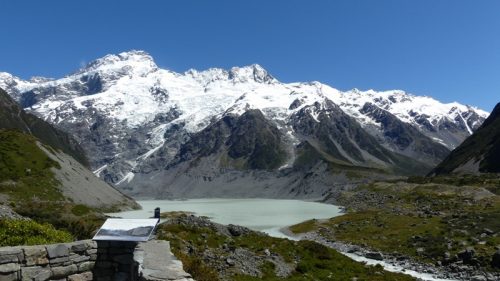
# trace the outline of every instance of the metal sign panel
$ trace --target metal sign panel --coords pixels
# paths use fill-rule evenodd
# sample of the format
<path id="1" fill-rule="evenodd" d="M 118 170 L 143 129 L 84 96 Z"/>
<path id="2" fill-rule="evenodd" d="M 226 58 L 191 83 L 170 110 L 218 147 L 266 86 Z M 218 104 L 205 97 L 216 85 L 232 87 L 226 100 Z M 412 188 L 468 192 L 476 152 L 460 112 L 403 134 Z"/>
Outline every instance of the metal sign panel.
<path id="1" fill-rule="evenodd" d="M 122 241 L 148 241 L 155 228 L 159 221 L 159 219 L 107 219 L 105 222 L 93 238 L 93 240 L 97 240 L 101 241 L 105 240 Z"/>

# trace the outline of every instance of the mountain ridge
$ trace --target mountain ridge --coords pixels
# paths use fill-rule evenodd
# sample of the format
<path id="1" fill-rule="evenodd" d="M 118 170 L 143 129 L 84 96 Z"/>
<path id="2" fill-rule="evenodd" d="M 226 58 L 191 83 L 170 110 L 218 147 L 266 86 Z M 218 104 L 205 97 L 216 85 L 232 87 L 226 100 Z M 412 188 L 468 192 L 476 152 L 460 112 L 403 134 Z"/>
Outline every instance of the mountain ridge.
<path id="1" fill-rule="evenodd" d="M 86 158 L 81 148 L 71 136 L 29 113 L 24 112 L 6 92 L 0 89 L 0 136 L 1 140 L 0 151 L 0 195 L 18 207 L 38 202 L 65 202 L 73 204 L 82 204 L 88 207 L 108 209 L 115 208 L 125 209 L 139 206 L 133 200 L 99 179 L 86 167 Z"/>
<path id="2" fill-rule="evenodd" d="M 40 78 L 30 81 L 24 81 L 5 73 L 0 73 L 0 85 L 9 88 L 11 95 L 33 113 L 62 129 L 72 133 L 84 146 L 95 173 L 107 181 L 124 188 L 131 183 L 136 175 L 163 169 L 175 158 L 181 148 L 192 136 L 228 115 L 239 116 L 250 110 L 257 110 L 276 127 L 287 147 L 288 155 L 287 163 L 292 163 L 301 140 L 294 128 L 292 116 L 307 107 L 322 103 L 325 99 L 338 106 L 340 110 L 360 125 L 363 130 L 380 141 L 384 149 L 405 157 L 423 155 L 415 161 L 422 163 L 437 163 L 443 158 L 444 152 L 455 147 L 482 123 L 488 112 L 456 103 L 443 104 L 431 98 L 415 96 L 401 91 L 387 91 L 383 92 L 354 90 L 343 92 L 318 82 L 282 83 L 257 64 L 244 67 L 234 67 L 229 70 L 214 68 L 203 71 L 191 70 L 181 73 L 159 68 L 148 53 L 140 51 L 132 51 L 103 57 L 90 63 L 76 72 L 61 79 L 49 80 Z M 401 128 L 412 131 L 409 145 L 403 146 L 394 145 L 400 140 L 383 139 L 389 133 L 384 124 L 390 118 Z M 390 113 L 382 119 L 362 109 L 367 102 L 374 108 Z M 312 122 L 318 122 L 316 113 L 312 112 Z M 343 144 L 356 143 L 352 138 Z M 347 154 L 354 153 L 357 149 L 351 148 Z M 364 158 L 370 155 L 362 152 Z"/>
<path id="3" fill-rule="evenodd" d="M 82 147 L 77 142 L 76 140 L 64 132 L 54 127 L 48 123 L 31 114 L 27 113 L 23 110 L 18 105 L 4 90 L 0 88 L 0 128 L 5 129 L 16 129 L 28 134 L 32 135 L 41 140 L 47 145 L 60 150 L 70 155 L 88 168 L 89 164 Z"/>
<path id="4" fill-rule="evenodd" d="M 498 103 L 493 110 L 489 117 L 483 123 L 479 129 L 454 150 L 436 167 L 431 171 L 430 175 L 463 174 L 498 173 L 500 173 L 500 103 Z"/>

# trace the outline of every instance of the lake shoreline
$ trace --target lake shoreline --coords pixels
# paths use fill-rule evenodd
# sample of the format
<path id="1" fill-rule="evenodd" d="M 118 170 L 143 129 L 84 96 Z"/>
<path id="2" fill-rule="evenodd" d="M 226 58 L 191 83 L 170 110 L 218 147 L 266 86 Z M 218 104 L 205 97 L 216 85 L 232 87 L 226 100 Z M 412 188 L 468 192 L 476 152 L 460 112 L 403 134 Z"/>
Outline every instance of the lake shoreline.
<path id="1" fill-rule="evenodd" d="M 460 280 L 453 277 L 457 274 L 433 266 L 420 263 L 413 261 L 409 258 L 402 259 L 399 257 L 383 254 L 383 260 L 379 260 L 369 259 L 365 257 L 366 253 L 373 252 L 369 249 L 336 241 L 328 241 L 311 232 L 304 235 L 296 235 L 289 230 L 290 226 L 313 218 L 319 221 L 328 219 L 345 214 L 345 208 L 331 204 L 319 202 L 299 200 L 264 199 L 258 198 L 244 199 L 240 198 L 236 199 L 220 198 L 203 199 L 153 200 L 149 200 L 137 201 L 143 208 L 142 210 L 108 214 L 117 217 L 124 213 L 133 214 L 131 213 L 143 214 L 143 217 L 152 216 L 155 207 L 160 206 L 162 213 L 171 211 L 174 212 L 189 212 L 199 216 L 209 217 L 211 221 L 227 225 L 231 224 L 244 226 L 254 230 L 263 232 L 270 236 L 295 240 L 311 240 L 319 243 L 336 250 L 354 260 L 369 263 L 381 263 L 384 267 L 391 271 L 405 273 L 424 280 L 443 281 Z M 309 217 L 303 217 L 299 220 L 285 224 L 284 225 L 281 216 L 276 217 L 280 220 L 281 225 L 267 225 L 267 228 L 253 224 L 256 221 L 265 226 L 265 222 L 259 222 L 259 219 L 251 218 L 253 222 L 244 221 L 245 217 L 231 220 L 221 220 L 216 213 L 211 213 L 208 209 L 226 205 L 230 207 L 228 211 L 224 208 L 219 209 L 215 208 L 219 211 L 229 212 L 242 211 L 245 204 L 253 204 L 249 212 L 261 211 L 262 220 L 268 219 L 270 213 L 275 215 L 275 213 L 265 211 L 266 206 L 285 202 L 291 205 L 286 207 L 296 211 L 298 210 L 294 207 L 304 204 L 320 204 L 309 206 L 334 207 L 335 213 L 333 216 L 323 215 L 319 220 L 314 214 Z M 170 209 L 161 208 L 162 203 Z M 193 206 L 186 205 L 195 203 Z M 196 210 L 189 209 L 194 207 Z M 236 206 L 236 210 L 232 209 Z"/>
<path id="2" fill-rule="evenodd" d="M 276 237 L 286 238 L 279 230 L 284 227 L 315 218 L 326 219 L 344 214 L 341 207 L 331 204 L 327 204 L 315 201 L 310 201 L 290 199 L 246 198 L 205 198 L 201 199 L 171 200 L 137 200 L 143 209 L 116 213 L 107 213 L 106 215 L 114 217 L 133 218 L 147 218 L 153 216 L 153 211 L 156 207 L 160 207 L 160 212 L 168 212 L 177 211 L 190 212 L 200 216 L 205 216 L 210 218 L 214 222 L 227 225 L 230 224 L 241 225 L 257 231 L 264 232 Z"/>

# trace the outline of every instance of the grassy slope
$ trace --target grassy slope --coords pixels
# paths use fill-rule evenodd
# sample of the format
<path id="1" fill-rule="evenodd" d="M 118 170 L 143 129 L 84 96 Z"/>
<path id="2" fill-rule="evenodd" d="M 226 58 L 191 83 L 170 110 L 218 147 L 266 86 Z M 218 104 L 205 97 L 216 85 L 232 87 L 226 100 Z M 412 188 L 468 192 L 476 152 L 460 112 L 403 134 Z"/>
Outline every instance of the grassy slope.
<path id="1" fill-rule="evenodd" d="M 84 165 L 88 167 L 88 161 L 83 150 L 76 141 L 68 134 L 56 128 L 45 121 L 31 114 L 24 111 L 20 107 L 4 90 L 0 89 L 0 129 L 16 129 L 28 134 L 32 135 L 41 140 L 45 144 L 62 151 L 71 156 Z"/>
<path id="2" fill-rule="evenodd" d="M 35 138 L 25 134 L 15 131 L 0 130 L 0 192 L 8 195 L 11 201 L 19 202 L 35 200 L 38 201 L 63 201 L 64 197 L 57 187 L 58 183 L 50 169 L 54 167 L 58 168 L 59 164 L 51 159 L 37 146 Z"/>
<path id="3" fill-rule="evenodd" d="M 17 213 L 34 219 L 40 222 L 49 223 L 61 229 L 65 229 L 74 234 L 76 238 L 89 238 L 94 230 L 101 224 L 104 218 L 97 212 L 85 206 L 74 204 L 65 198 L 59 189 L 59 183 L 54 177 L 51 168 L 58 168 L 59 164 L 51 159 L 38 147 L 36 138 L 14 130 L 0 130 L 0 194 L 7 195 L 7 200 Z"/>
<path id="4" fill-rule="evenodd" d="M 356 278 L 356 280 L 415 280 L 407 275 L 386 272 L 380 267 L 366 266 L 352 260 L 333 250 L 311 241 L 302 241 L 298 242 L 270 237 L 256 232 L 252 232 L 234 237 L 220 233 L 209 226 L 205 227 L 194 226 L 184 223 L 176 223 L 168 222 L 160 226 L 158 233 L 159 239 L 165 239 L 170 241 L 174 254 L 182 260 L 185 268 L 197 281 L 236 280 L 240 281 L 259 280 L 349 280 Z M 264 262 L 260 269 L 262 276 L 258 277 L 253 277 L 233 268 L 229 268 L 220 276 L 213 268 L 220 268 L 220 263 L 224 266 L 228 253 L 224 247 L 233 249 L 240 248 L 249 251 L 259 256 L 265 256 L 265 249 L 269 249 L 274 255 L 278 255 L 286 262 L 295 268 L 289 276 L 284 278 L 277 277 L 274 270 L 274 264 L 270 262 Z M 211 252 L 216 258 L 208 261 L 202 258 L 203 253 Z"/>
<path id="5" fill-rule="evenodd" d="M 325 222 L 309 221 L 291 227 L 292 232 L 299 233 L 315 231 L 328 238 L 365 246 L 388 253 L 399 253 L 426 262 L 444 262 L 445 252 L 449 252 L 452 257 L 467 246 L 475 247 L 477 261 L 481 267 L 491 270 L 489 262 L 496 245 L 500 245 L 500 237 L 496 235 L 484 235 L 486 228 L 496 233 L 500 233 L 500 196 L 494 196 L 481 187 L 475 186 L 465 186 L 461 187 L 431 183 L 423 184 L 399 183 L 379 183 L 361 187 L 357 191 L 350 193 L 344 193 L 343 198 L 339 198 L 340 203 L 350 207 L 350 211 L 345 215 L 331 219 Z M 494 183 L 488 187 L 492 190 L 496 190 L 497 181 L 489 179 Z M 357 201 L 365 201 L 364 205 L 352 204 Z M 484 185 L 485 179 L 476 181 Z M 423 252 L 418 252 L 417 248 L 422 248 Z M 370 198 L 379 198 L 371 202 Z M 469 179 L 469 183 L 474 182 Z"/>

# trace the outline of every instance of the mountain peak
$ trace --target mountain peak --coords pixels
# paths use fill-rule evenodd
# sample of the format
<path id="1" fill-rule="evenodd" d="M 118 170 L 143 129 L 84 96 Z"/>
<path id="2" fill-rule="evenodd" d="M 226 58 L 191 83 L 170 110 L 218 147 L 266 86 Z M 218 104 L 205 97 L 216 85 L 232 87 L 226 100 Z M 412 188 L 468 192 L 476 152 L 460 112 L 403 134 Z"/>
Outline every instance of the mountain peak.
<path id="1" fill-rule="evenodd" d="M 90 62 L 76 73 L 82 73 L 96 71 L 122 70 L 129 70 L 134 72 L 134 73 L 138 72 L 142 73 L 147 72 L 158 69 L 158 68 L 150 54 L 144 51 L 138 50 L 133 50 L 129 51 L 116 54 L 109 54 L 103 57 Z"/>
<path id="2" fill-rule="evenodd" d="M 52 78 L 45 77 L 39 76 L 34 76 L 32 77 L 28 80 L 28 81 L 32 83 L 43 83 L 51 81 L 53 81 L 56 79 Z"/>
<path id="3" fill-rule="evenodd" d="M 462 174 L 498 173 L 500 172 L 500 102 L 495 107 L 490 115 L 474 133 L 466 139 L 441 162 L 431 173 L 431 175 Z"/>
<path id="4" fill-rule="evenodd" d="M 482 127 L 488 126 L 488 125 L 496 120 L 500 119 L 500 103 L 496 103 L 498 104 L 496 105 L 491 113 L 481 126 Z"/>
<path id="5" fill-rule="evenodd" d="M 497 103 L 497 104 L 491 113 L 491 115 L 496 116 L 496 115 L 500 115 L 500 103 Z"/>
<path id="6" fill-rule="evenodd" d="M 244 82 L 253 81 L 261 83 L 267 83 L 269 84 L 273 82 L 278 81 L 274 77 L 269 74 L 268 71 L 258 64 L 252 64 L 252 65 L 241 67 L 233 67 L 229 72 L 229 78 L 235 81 L 240 82 Z"/>

